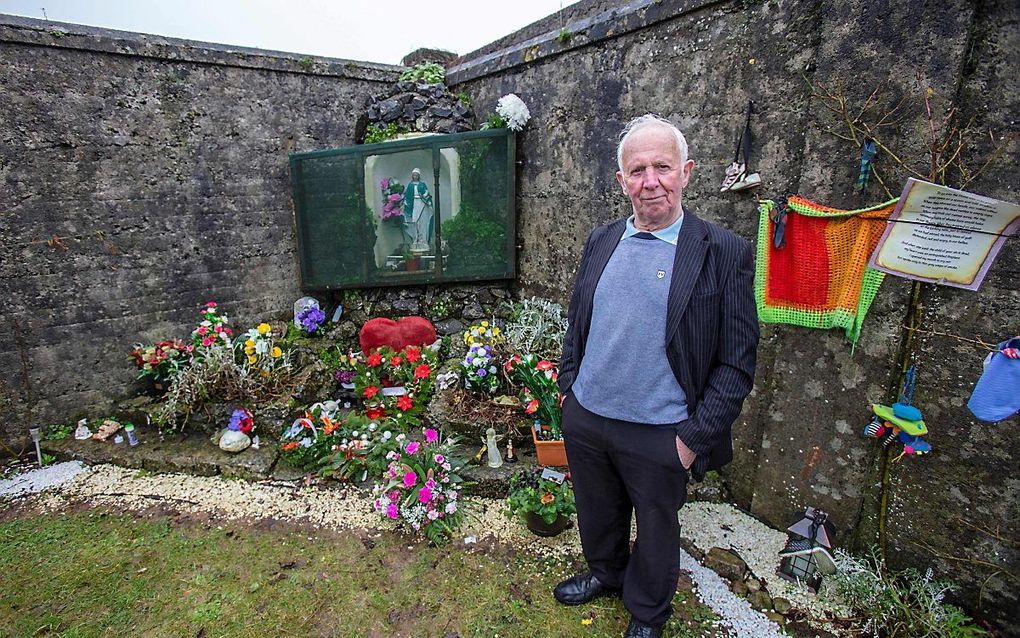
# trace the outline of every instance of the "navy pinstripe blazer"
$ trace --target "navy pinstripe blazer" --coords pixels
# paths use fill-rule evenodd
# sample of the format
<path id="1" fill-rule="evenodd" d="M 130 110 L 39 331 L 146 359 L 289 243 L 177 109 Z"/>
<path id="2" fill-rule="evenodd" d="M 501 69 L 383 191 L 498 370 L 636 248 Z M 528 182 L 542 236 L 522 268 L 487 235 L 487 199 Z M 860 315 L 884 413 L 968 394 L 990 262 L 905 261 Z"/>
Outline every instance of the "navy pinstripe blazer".
<path id="1" fill-rule="evenodd" d="M 700 480 L 705 471 L 721 467 L 732 460 L 731 427 L 753 385 L 759 329 L 753 292 L 754 263 L 752 245 L 735 234 L 685 211 L 674 259 L 671 284 L 668 296 L 665 339 L 668 363 L 687 398 L 689 418 L 677 426 L 677 435 L 697 455 L 692 474 Z M 569 326 L 564 341 L 558 381 L 563 394 L 570 389 L 583 359 L 591 321 L 595 288 L 625 229 L 626 220 L 622 219 L 595 229 L 588 238 L 577 274 L 568 312 Z M 634 422 L 642 422 L 641 415 L 635 415 Z M 635 340 L 646 335 L 634 335 Z"/>

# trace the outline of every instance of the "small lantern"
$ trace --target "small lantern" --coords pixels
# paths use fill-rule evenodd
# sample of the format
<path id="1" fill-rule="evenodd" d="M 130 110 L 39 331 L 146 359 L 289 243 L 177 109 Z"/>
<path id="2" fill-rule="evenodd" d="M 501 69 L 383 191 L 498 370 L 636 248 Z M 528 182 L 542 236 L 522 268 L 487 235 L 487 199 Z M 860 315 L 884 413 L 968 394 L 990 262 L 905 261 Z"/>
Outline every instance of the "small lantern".
<path id="1" fill-rule="evenodd" d="M 782 559 L 777 572 L 781 577 L 792 582 L 803 582 L 813 594 L 818 591 L 823 576 L 836 572 L 835 561 L 830 553 L 834 528 L 829 521 L 826 513 L 808 506 L 803 518 L 788 528 L 788 540 L 785 547 L 779 554 Z"/>

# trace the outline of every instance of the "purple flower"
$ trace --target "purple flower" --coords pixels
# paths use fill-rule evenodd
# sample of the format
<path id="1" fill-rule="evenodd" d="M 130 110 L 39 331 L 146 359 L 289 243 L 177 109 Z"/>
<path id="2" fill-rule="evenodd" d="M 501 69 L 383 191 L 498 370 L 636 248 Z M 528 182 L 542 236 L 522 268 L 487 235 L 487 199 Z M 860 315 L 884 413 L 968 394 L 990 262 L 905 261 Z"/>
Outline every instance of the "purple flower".
<path id="1" fill-rule="evenodd" d="M 399 193 L 395 193 L 388 196 L 388 200 L 391 202 L 398 202 L 402 200 L 403 199 L 402 195 L 398 194 Z"/>
<path id="2" fill-rule="evenodd" d="M 342 384 L 348 384 L 352 383 L 354 378 L 356 375 L 355 371 L 351 370 L 343 370 L 335 372 L 335 377 L 337 381 Z"/>
<path id="3" fill-rule="evenodd" d="M 388 517 L 395 520 L 398 518 L 398 507 L 394 504 L 390 504 L 387 508 L 386 512 Z"/>
<path id="4" fill-rule="evenodd" d="M 416 453 L 420 447 L 420 443 L 413 441 L 408 443 L 405 449 L 408 453 L 412 455 Z"/>
<path id="5" fill-rule="evenodd" d="M 412 470 L 403 475 L 403 483 L 405 487 L 411 487 L 416 484 L 417 476 Z"/>
<path id="6" fill-rule="evenodd" d="M 435 443 L 438 439 L 438 431 L 434 429 L 430 428 L 426 428 L 424 431 L 426 442 L 430 444 Z"/>
<path id="7" fill-rule="evenodd" d="M 419 493 L 419 502 L 424 503 L 428 503 L 432 498 L 432 493 L 430 488 L 426 486 L 421 489 Z"/>
<path id="8" fill-rule="evenodd" d="M 487 371 L 483 368 L 479 368 L 476 372 L 477 376 L 481 377 L 485 377 L 487 373 Z"/>
<path id="9" fill-rule="evenodd" d="M 383 178 L 380 182 L 380 188 L 381 190 L 385 190 L 388 188 L 389 184 L 389 178 Z"/>

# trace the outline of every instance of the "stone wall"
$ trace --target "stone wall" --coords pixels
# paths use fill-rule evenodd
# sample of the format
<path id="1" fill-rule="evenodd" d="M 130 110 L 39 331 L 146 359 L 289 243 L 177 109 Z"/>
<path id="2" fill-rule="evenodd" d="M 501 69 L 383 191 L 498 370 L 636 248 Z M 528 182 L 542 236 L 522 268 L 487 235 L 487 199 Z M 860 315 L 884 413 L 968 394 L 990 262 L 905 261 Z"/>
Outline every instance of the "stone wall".
<path id="1" fill-rule="evenodd" d="M 5 303 L 0 328 L 0 436 L 9 440 L 25 437 L 26 420 L 65 419 L 78 410 L 101 413 L 111 400 L 131 393 L 135 374 L 126 357 L 132 343 L 187 336 L 204 301 L 217 300 L 236 326 L 250 326 L 256 319 L 286 316 L 299 292 L 287 153 L 353 144 L 355 119 L 350 114 L 363 112 L 368 97 L 394 83 L 400 67 L 222 46 L 3 16 L 0 21 L 0 92 L 4 96 L 0 119 L 0 289 Z"/>
<path id="2" fill-rule="evenodd" d="M 628 119 L 649 111 L 669 117 L 686 132 L 697 167 L 684 200 L 698 214 L 754 241 L 757 227 L 756 197 L 751 193 L 718 193 L 723 170 L 731 160 L 749 98 L 753 101 L 754 163 L 764 180 L 761 196 L 779 198 L 793 192 L 834 207 L 853 209 L 889 199 L 874 179 L 865 197 L 852 192 L 860 150 L 824 129 L 842 133 L 840 121 L 813 95 L 808 82 L 831 83 L 842 77 L 847 98 L 859 106 L 877 86 L 889 106 L 906 97 L 901 123 L 885 134 L 901 158 L 927 174 L 926 124 L 915 72 L 923 70 L 937 121 L 954 105 L 977 133 L 968 152 L 976 169 L 992 151 L 988 133 L 1017 135 L 1017 81 L 1006 69 L 1017 67 L 1018 17 L 1009 2 L 898 3 L 781 1 L 777 2 L 649 1 L 624 5 L 589 0 L 461 58 L 449 73 L 455 90 L 470 93 L 480 119 L 511 91 L 525 99 L 534 119 L 518 137 L 518 211 L 521 241 L 519 291 L 566 301 L 584 240 L 594 226 L 630 212 L 615 182 L 615 138 Z M 1020 456 L 1015 417 L 997 426 L 976 422 L 965 406 L 986 352 L 967 341 L 920 332 L 909 342 L 903 327 L 913 306 L 918 305 L 921 329 L 992 342 L 1020 333 L 1020 241 L 1009 240 L 979 293 L 925 284 L 915 305 L 910 281 L 887 277 L 853 352 L 841 331 L 818 331 L 783 325 L 764 325 L 755 389 L 735 430 L 736 458 L 724 475 L 736 502 L 777 526 L 787 526 L 808 504 L 827 510 L 839 527 L 838 545 L 861 551 L 884 535 L 893 566 L 930 565 L 965 586 L 958 598 L 972 612 L 994 620 L 1012 636 L 1020 631 L 1010 613 L 1017 603 L 1017 532 L 1018 484 L 1009 470 Z M 917 365 L 917 401 L 929 423 L 935 455 L 890 464 L 874 441 L 861 438 L 871 402 L 892 402 L 905 359 Z M 1010 201 L 1020 200 L 1012 170 L 1020 156 L 1015 142 L 967 190 Z M 898 195 L 907 173 L 881 155 L 877 164 L 893 195 Z"/>

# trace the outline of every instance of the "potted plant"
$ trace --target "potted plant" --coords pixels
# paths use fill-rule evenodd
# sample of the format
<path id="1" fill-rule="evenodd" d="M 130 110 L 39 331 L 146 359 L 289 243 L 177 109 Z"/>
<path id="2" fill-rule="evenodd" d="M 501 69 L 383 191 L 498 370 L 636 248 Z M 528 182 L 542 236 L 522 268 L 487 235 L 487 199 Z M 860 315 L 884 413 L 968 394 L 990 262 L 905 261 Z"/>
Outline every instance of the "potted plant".
<path id="1" fill-rule="evenodd" d="M 518 472 L 511 477 L 507 501 L 509 517 L 519 517 L 535 535 L 546 537 L 558 535 L 569 525 L 571 515 L 576 511 L 573 492 L 568 478 L 554 472 L 546 472 L 538 468 Z M 558 475 L 561 480 L 554 480 Z"/>
<path id="2" fill-rule="evenodd" d="M 556 381 L 558 375 L 554 365 L 549 361 L 528 353 L 523 357 L 515 355 L 506 361 L 504 368 L 511 380 L 523 385 L 522 403 L 525 407 L 525 412 L 534 418 L 534 423 L 531 429 L 532 437 L 536 447 L 536 454 L 539 465 L 548 466 L 563 466 L 568 465 L 560 427 L 561 419 L 561 395 Z"/>

